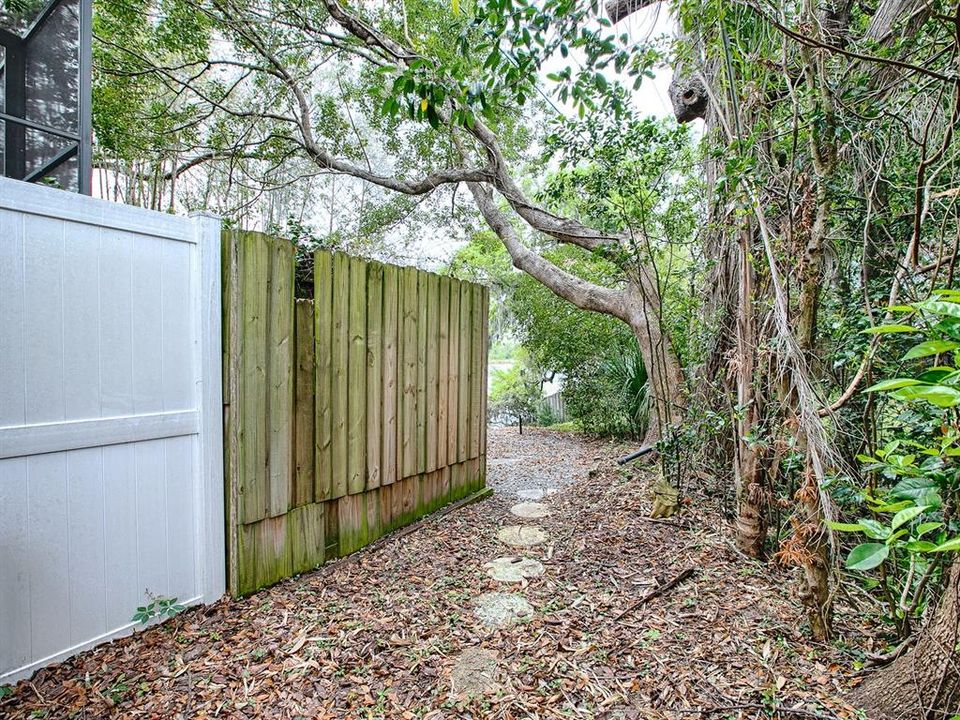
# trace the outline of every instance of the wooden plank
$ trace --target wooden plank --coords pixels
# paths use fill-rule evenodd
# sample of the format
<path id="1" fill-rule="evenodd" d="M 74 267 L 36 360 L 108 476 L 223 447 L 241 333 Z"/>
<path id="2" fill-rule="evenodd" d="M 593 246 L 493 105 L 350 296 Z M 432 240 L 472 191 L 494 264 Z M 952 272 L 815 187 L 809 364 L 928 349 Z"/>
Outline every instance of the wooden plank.
<path id="1" fill-rule="evenodd" d="M 288 516 L 282 516 L 267 518 L 257 522 L 240 526 L 240 544 L 241 551 L 240 574 L 239 586 L 241 595 L 247 595 L 258 589 L 274 583 L 292 574 L 290 545 L 287 541 L 287 532 Z"/>
<path id="2" fill-rule="evenodd" d="M 416 395 L 417 413 L 416 443 L 417 461 L 417 472 L 421 474 L 426 471 L 427 444 L 426 440 L 427 430 L 427 403 L 426 399 L 427 377 L 427 343 L 429 323 L 428 312 L 428 292 L 429 274 L 418 270 L 417 339 L 417 391 Z"/>
<path id="3" fill-rule="evenodd" d="M 366 535 L 365 545 L 373 542 L 384 534 L 383 527 L 383 521 L 381 517 L 381 505 L 380 494 L 382 490 L 379 488 L 373 488 L 363 494 L 364 504 Z"/>
<path id="4" fill-rule="evenodd" d="M 338 502 L 339 546 L 339 555 L 345 555 L 350 554 L 367 544 L 368 540 L 367 519 L 365 506 L 367 493 L 358 493 L 341 497 Z"/>
<path id="5" fill-rule="evenodd" d="M 480 413 L 481 421 L 480 455 L 479 471 L 485 486 L 486 474 L 486 456 L 488 423 L 489 371 L 489 318 L 490 296 L 489 288 L 483 287 L 483 309 L 482 313 L 484 320 L 483 325 L 482 344 L 483 348 L 481 374 L 481 409 Z"/>
<path id="6" fill-rule="evenodd" d="M 440 318 L 439 295 L 439 276 L 430 273 L 427 277 L 427 314 L 428 324 L 426 354 L 426 452 L 425 471 L 432 472 L 437 468 L 438 422 L 439 351 L 439 332 Z"/>
<path id="7" fill-rule="evenodd" d="M 391 486 L 390 514 L 391 522 L 391 526 L 395 528 L 403 526 L 405 522 L 403 515 L 403 494 L 406 480 L 398 477 L 397 482 Z"/>
<path id="8" fill-rule="evenodd" d="M 241 284 L 240 290 L 242 313 L 241 321 L 240 368 L 239 390 L 241 401 L 239 423 L 240 461 L 240 523 L 252 523 L 267 516 L 267 430 L 266 343 L 268 248 L 260 235 L 245 232 L 238 237 Z"/>
<path id="9" fill-rule="evenodd" d="M 332 436 L 331 470 L 332 474 L 332 486 L 331 497 L 336 498 L 341 497 L 347 493 L 348 483 L 347 455 L 348 447 L 347 431 L 348 413 L 349 316 L 350 286 L 350 258 L 337 252 L 333 257 L 332 350 L 332 371 L 331 390 L 332 412 L 331 418 Z"/>
<path id="10" fill-rule="evenodd" d="M 418 459 L 416 453 L 416 440 L 417 412 L 416 408 L 418 332 L 417 328 L 418 296 L 418 274 L 416 268 L 403 268 L 402 309 L 403 324 L 402 337 L 403 364 L 402 369 L 402 401 L 399 427 L 401 464 L 401 476 L 406 478 L 418 473 Z"/>
<path id="11" fill-rule="evenodd" d="M 269 302 L 267 328 L 267 383 L 269 426 L 268 461 L 269 485 L 268 512 L 271 517 L 282 515 L 291 507 L 294 469 L 293 449 L 294 389 L 294 249 L 292 243 L 283 239 L 268 239 L 270 267 L 269 280 Z"/>
<path id="12" fill-rule="evenodd" d="M 301 299 L 296 301 L 295 312 L 295 343 L 296 365 L 295 387 L 294 448 L 295 465 L 293 499 L 293 507 L 299 507 L 313 502 L 314 494 L 316 459 L 315 455 L 316 441 L 315 423 L 316 419 L 315 399 L 316 383 L 314 321 L 314 301 Z"/>
<path id="13" fill-rule="evenodd" d="M 448 409 L 449 339 L 450 295 L 450 281 L 449 277 L 444 276 L 439 278 L 438 289 L 438 385 L 437 408 L 437 438 L 435 467 L 440 468 L 447 465 Z"/>
<path id="14" fill-rule="evenodd" d="M 254 526 L 256 530 L 255 575 L 257 588 L 268 586 L 292 575 L 290 545 L 287 541 L 287 524 L 288 518 L 285 514 L 280 516 L 267 518 L 259 522 Z"/>
<path id="15" fill-rule="evenodd" d="M 459 377 L 460 329 L 460 281 L 451 278 L 450 285 L 449 313 L 448 363 L 449 367 L 447 379 L 448 394 L 447 417 L 448 424 L 447 437 L 447 464 L 451 465 L 457 463 L 459 388 L 460 381 Z"/>
<path id="16" fill-rule="evenodd" d="M 366 368 L 367 372 L 366 387 L 366 489 L 370 490 L 381 486 L 382 472 L 383 403 L 383 301 L 384 267 L 378 263 L 369 263 L 367 267 L 367 289 Z"/>
<path id="17" fill-rule="evenodd" d="M 325 556 L 325 531 L 326 509 L 324 503 L 312 503 L 293 509 L 288 515 L 288 524 L 287 531 L 291 549 L 291 572 L 295 574 L 305 572 L 315 568 L 324 562 Z"/>
<path id="18" fill-rule="evenodd" d="M 388 485 L 397 481 L 398 469 L 397 440 L 398 400 L 399 385 L 398 380 L 398 330 L 400 326 L 398 319 L 398 288 L 399 268 L 388 265 L 384 267 L 382 335 L 383 339 L 382 383 L 383 403 L 383 423 L 381 485 Z"/>
<path id="19" fill-rule="evenodd" d="M 339 534 L 339 500 L 330 500 L 323 503 L 325 519 L 325 551 L 324 556 L 326 560 L 340 555 Z"/>
<path id="20" fill-rule="evenodd" d="M 472 285 L 472 305 L 473 311 L 471 333 L 472 331 L 471 376 L 470 385 L 471 391 L 469 457 L 476 458 L 480 456 L 482 419 L 481 415 L 483 399 L 483 386 L 482 371 L 485 364 L 486 347 L 484 343 L 484 329 L 487 322 L 487 317 L 484 313 L 484 288 L 479 285 Z"/>
<path id="21" fill-rule="evenodd" d="M 391 532 L 395 527 L 393 512 L 393 494 L 396 488 L 396 484 L 381 485 L 378 492 L 380 520 L 380 531 L 381 535 Z"/>
<path id="22" fill-rule="evenodd" d="M 367 312 L 366 265 L 360 258 L 350 258 L 349 342 L 348 375 L 347 478 L 348 492 L 352 494 L 363 492 L 366 486 L 365 466 L 366 462 L 366 397 L 367 355 L 366 332 Z"/>
<path id="23" fill-rule="evenodd" d="M 457 461 L 462 462 L 468 458 L 470 425 L 470 404 L 472 399 L 471 380 L 472 325 L 472 296 L 471 285 L 461 282 L 460 291 L 459 341 L 460 345 L 458 356 L 459 369 L 458 373 L 459 381 L 458 393 L 459 397 L 457 417 Z"/>
<path id="24" fill-rule="evenodd" d="M 314 280 L 315 358 L 316 372 L 315 383 L 316 463 L 314 496 L 317 501 L 329 499 L 332 495 L 332 403 L 333 302 L 333 259 L 331 254 L 325 251 L 319 251 L 314 254 Z"/>
<path id="25" fill-rule="evenodd" d="M 222 312 L 224 433 L 224 464 L 226 559 L 227 588 L 232 597 L 240 596 L 238 555 L 239 515 L 241 509 L 239 504 L 240 410 L 238 387 L 240 372 L 240 344 L 241 336 L 238 330 L 240 314 L 240 287 L 238 261 L 238 243 L 235 233 L 224 230 L 221 234 L 222 259 L 221 280 Z"/>

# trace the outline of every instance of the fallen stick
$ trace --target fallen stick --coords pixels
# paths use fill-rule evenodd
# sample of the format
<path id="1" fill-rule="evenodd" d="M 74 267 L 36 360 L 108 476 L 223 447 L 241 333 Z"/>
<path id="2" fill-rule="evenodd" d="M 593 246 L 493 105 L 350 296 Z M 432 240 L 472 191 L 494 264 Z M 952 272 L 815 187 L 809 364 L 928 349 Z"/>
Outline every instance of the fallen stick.
<path id="1" fill-rule="evenodd" d="M 653 590 L 617 615 L 613 621 L 619 621 L 626 615 L 650 601 L 670 590 L 697 572 L 696 568 L 690 567 L 682 571 L 670 581 Z"/>

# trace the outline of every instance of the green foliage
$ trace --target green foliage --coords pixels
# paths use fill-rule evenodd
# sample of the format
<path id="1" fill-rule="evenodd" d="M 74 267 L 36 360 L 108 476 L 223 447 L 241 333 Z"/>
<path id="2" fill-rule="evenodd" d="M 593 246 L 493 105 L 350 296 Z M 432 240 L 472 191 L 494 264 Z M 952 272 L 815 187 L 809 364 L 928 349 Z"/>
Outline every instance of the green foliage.
<path id="1" fill-rule="evenodd" d="M 521 423 L 530 422 L 536 417 L 541 395 L 541 385 L 538 374 L 529 366 L 527 357 L 521 356 L 520 360 L 504 370 L 497 370 L 493 372 L 490 386 L 489 411 L 493 418 L 502 417 Z"/>
<path id="2" fill-rule="evenodd" d="M 209 55 L 212 29 L 207 15 L 189 0 L 96 0 L 93 15 L 95 73 L 92 82 L 93 122 L 99 159 L 125 160 L 166 157 L 174 155 L 178 144 L 195 140 L 197 136 L 191 121 L 195 119 L 194 103 L 178 99 L 160 75 L 150 72 L 150 59 L 171 65 L 204 61 Z"/>
<path id="3" fill-rule="evenodd" d="M 902 412 L 894 418 L 900 435 L 875 452 L 858 456 L 872 482 L 860 495 L 862 508 L 870 513 L 853 523 L 829 523 L 835 531 L 865 535 L 869 540 L 851 549 L 845 564 L 849 570 L 868 572 L 882 567 L 881 588 L 887 600 L 889 619 L 907 632 L 911 615 L 916 615 L 924 606 L 930 578 L 942 565 L 942 554 L 960 551 L 960 538 L 954 514 L 960 494 L 960 430 L 955 409 L 960 403 L 957 343 L 953 338 L 960 338 L 960 291 L 937 291 L 935 299 L 917 302 L 898 309 L 914 322 L 891 324 L 870 329 L 873 334 L 896 336 L 909 332 L 924 336 L 903 354 L 904 367 L 914 367 L 913 373 L 877 382 L 864 392 L 881 395 L 893 409 L 899 406 Z"/>
<path id="4" fill-rule="evenodd" d="M 177 603 L 178 598 L 151 597 L 151 602 L 144 606 L 139 606 L 136 612 L 131 619 L 134 622 L 145 624 L 155 619 L 162 619 L 171 618 L 184 611 L 185 607 Z"/>

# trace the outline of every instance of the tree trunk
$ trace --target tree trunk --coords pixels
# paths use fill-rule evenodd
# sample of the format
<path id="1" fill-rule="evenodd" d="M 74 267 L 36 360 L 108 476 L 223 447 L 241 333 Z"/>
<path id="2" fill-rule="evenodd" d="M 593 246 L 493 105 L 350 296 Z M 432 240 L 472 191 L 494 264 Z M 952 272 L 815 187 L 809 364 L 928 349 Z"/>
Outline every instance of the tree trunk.
<path id="1" fill-rule="evenodd" d="M 650 399 L 650 422 L 642 444 L 652 445 L 662 438 L 665 430 L 682 422 L 685 408 L 685 393 L 683 372 L 670 340 L 661 323 L 659 293 L 644 282 L 645 289 L 632 281 L 627 287 L 626 298 L 628 322 L 637 340 L 647 373 L 648 391 Z"/>
<path id="2" fill-rule="evenodd" d="M 946 720 L 960 712 L 960 668 L 957 647 L 960 637 L 958 630 L 960 607 L 960 561 L 955 561 L 951 567 L 948 580 L 936 614 L 921 634 L 914 648 L 897 659 L 889 666 L 872 674 L 848 698 L 852 704 L 863 709 L 870 720 Z"/>
<path id="3" fill-rule="evenodd" d="M 738 509 L 737 524 L 737 545 L 749 557 L 762 558 L 768 529 L 765 510 L 767 490 L 766 474 L 753 443 L 759 431 L 760 405 L 761 399 L 755 395 L 757 337 L 754 301 L 754 271 L 751 261 L 751 229 L 747 227 L 739 231 L 739 300 L 736 324 L 737 378 L 737 403 L 743 415 L 736 423 L 737 432 L 734 477 Z"/>

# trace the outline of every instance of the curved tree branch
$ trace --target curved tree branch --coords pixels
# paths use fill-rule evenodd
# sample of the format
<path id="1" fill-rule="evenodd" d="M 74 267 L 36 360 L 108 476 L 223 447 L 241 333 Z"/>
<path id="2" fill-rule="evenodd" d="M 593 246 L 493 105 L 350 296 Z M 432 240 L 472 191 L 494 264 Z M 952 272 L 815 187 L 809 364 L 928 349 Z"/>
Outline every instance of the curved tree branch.
<path id="1" fill-rule="evenodd" d="M 524 245 L 517 236 L 507 217 L 497 208 L 492 193 L 479 184 L 470 182 L 468 186 L 484 218 L 503 243 L 512 259 L 514 266 L 528 274 L 560 297 L 585 310 L 608 314 L 629 322 L 624 293 L 591 283 L 564 271 Z"/>

